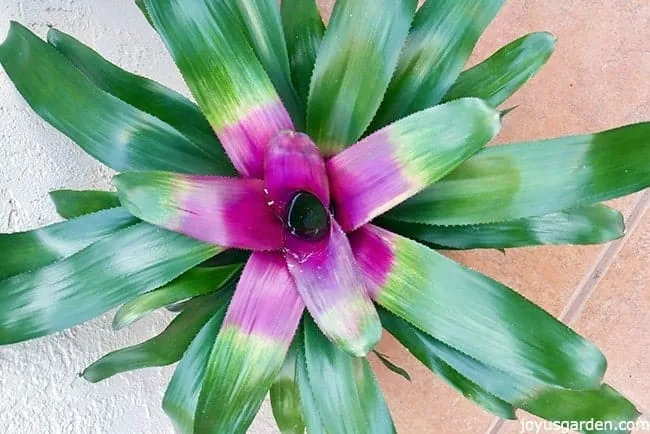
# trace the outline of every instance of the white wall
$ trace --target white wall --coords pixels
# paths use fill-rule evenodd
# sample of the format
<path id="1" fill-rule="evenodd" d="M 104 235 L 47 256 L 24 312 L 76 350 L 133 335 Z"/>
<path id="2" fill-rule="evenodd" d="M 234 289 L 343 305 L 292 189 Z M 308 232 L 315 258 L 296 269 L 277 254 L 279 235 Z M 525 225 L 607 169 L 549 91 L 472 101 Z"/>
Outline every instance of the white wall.
<path id="1" fill-rule="evenodd" d="M 42 339 L 0 349 L 0 432 L 4 434 L 41 433 L 169 433 L 174 431 L 159 405 L 173 369 L 149 369 L 123 374 L 93 386 L 76 375 L 90 363 L 107 352 L 144 340 L 163 329 L 170 317 L 161 313 L 124 331 L 112 332 L 110 325 L 110 314 L 79 327 Z M 58 220 L 47 195 L 47 191 L 58 188 L 109 188 L 112 173 L 84 153 L 67 138 L 38 118 L 16 92 L 4 71 L 0 67 L 0 232 L 11 232 L 34 228 Z M 20 21 L 44 38 L 49 24 L 73 35 L 96 49 L 110 60 L 125 68 L 155 79 L 187 94 L 179 74 L 156 35 L 130 0 L 0 0 L 0 40 L 4 40 L 10 20 Z M 250 431 L 257 433 L 277 432 L 267 404 Z"/>

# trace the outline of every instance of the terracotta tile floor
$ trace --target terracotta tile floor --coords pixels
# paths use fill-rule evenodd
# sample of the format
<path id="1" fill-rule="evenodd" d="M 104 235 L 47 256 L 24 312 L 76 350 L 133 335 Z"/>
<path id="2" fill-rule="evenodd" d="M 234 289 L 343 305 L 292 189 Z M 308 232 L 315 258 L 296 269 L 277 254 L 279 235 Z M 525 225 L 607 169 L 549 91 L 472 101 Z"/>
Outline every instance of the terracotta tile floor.
<path id="1" fill-rule="evenodd" d="M 556 52 L 544 69 L 505 105 L 520 105 L 505 121 L 504 130 L 496 142 L 503 143 L 598 131 L 650 119 L 650 2 L 614 0 L 509 0 L 482 38 L 469 64 L 480 61 L 510 41 L 526 33 L 543 30 L 550 31 L 558 38 Z M 504 282 L 557 316 L 561 315 L 575 328 L 602 348 L 610 362 L 607 380 L 637 403 L 640 408 L 650 409 L 650 363 L 645 354 L 650 345 L 650 315 L 647 311 L 650 306 L 650 213 L 646 211 L 650 198 L 650 191 L 614 201 L 610 204 L 628 216 L 628 234 L 623 240 L 608 245 L 584 247 L 545 247 L 509 250 L 506 255 L 491 250 L 449 254 L 453 258 Z M 388 335 L 381 344 L 381 349 L 412 374 L 413 382 L 409 383 L 374 362 L 399 432 L 411 434 L 430 433 L 449 434 L 512 434 L 520 432 L 520 422 L 501 423 L 462 397 L 416 361 Z M 327 16 L 334 1 L 324 0 L 319 2 Z"/>

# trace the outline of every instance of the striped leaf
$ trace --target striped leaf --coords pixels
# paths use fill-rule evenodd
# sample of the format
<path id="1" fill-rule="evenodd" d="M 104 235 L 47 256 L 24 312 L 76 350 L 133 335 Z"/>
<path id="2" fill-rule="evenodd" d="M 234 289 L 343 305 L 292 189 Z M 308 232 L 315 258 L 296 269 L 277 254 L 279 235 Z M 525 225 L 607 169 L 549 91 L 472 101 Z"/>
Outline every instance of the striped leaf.
<path id="1" fill-rule="evenodd" d="M 97 86 L 54 47 L 40 39 L 20 24 L 12 22 L 7 40 L 0 46 L 0 63 L 20 93 L 39 116 L 73 140 L 85 151 L 98 160 L 117 171 L 140 170 L 166 170 L 185 173 L 212 174 L 218 173 L 215 164 L 203 150 L 173 127 L 158 118 L 131 105 L 105 92 Z"/>
<path id="2" fill-rule="evenodd" d="M 77 253 L 93 243 L 120 230 L 136 224 L 138 220 L 121 207 L 76 218 L 66 222 L 58 223 L 35 230 L 9 234 L 0 234 L 0 251 L 9 252 L 0 263 L 0 279 L 4 279 L 21 273 L 33 271 Z"/>
<path id="3" fill-rule="evenodd" d="M 143 368 L 165 366 L 179 361 L 193 340 L 206 323 L 210 320 L 218 309 L 226 304 L 231 294 L 227 294 L 223 293 L 199 298 L 192 301 L 169 325 L 162 333 L 140 344 L 109 353 L 86 368 L 81 375 L 88 381 L 94 383 L 104 380 L 120 373 Z"/>
<path id="4" fill-rule="evenodd" d="M 299 120 L 304 120 L 304 106 L 299 100 L 292 84 L 288 50 L 282 25 L 279 6 L 277 0 L 228 0 L 228 4 L 233 12 L 241 21 L 244 32 L 250 45 L 263 66 L 281 99 L 296 124 L 297 128 L 301 128 Z"/>
<path id="5" fill-rule="evenodd" d="M 289 58 L 293 84 L 300 99 L 306 107 L 308 99 L 311 79 L 320 45 L 325 31 L 325 26 L 323 22 L 315 0 L 282 0 L 281 5 L 281 15 Z"/>
<path id="6" fill-rule="evenodd" d="M 546 63 L 554 51 L 556 43 L 555 36 L 545 32 L 539 32 L 526 35 L 510 43 L 499 50 L 487 59 L 462 73 L 444 97 L 443 102 L 466 97 L 479 97 L 495 108 L 504 102 L 538 72 Z"/>
<path id="7" fill-rule="evenodd" d="M 65 219 L 70 219 L 120 206 L 119 199 L 116 194 L 112 192 L 89 190 L 84 191 L 64 190 L 58 190 L 48 193 L 55 206 L 58 214 Z"/>
<path id="8" fill-rule="evenodd" d="M 163 287 L 139 296 L 125 304 L 118 310 L 113 319 L 113 329 L 119 330 L 132 324 L 152 312 L 163 307 L 189 299 L 206 295 L 221 289 L 227 284 L 241 267 L 237 265 L 210 268 L 194 268 Z"/>
<path id="9" fill-rule="evenodd" d="M 625 227 L 622 215 L 617 211 L 602 205 L 591 205 L 537 217 L 531 217 L 502 222 L 459 226 L 444 226 L 404 222 L 386 218 L 375 221 L 378 225 L 409 238 L 431 245 L 457 249 L 493 248 L 500 249 L 551 244 L 596 244 L 608 242 L 624 236 Z"/>
<path id="10" fill-rule="evenodd" d="M 374 131 L 409 114 L 431 107 L 439 103 L 456 80 L 473 50 L 478 39 L 502 6 L 505 0 L 461 0 L 449 1 L 427 0 L 417 12 L 397 67 L 380 108 L 369 131 Z"/>
<path id="11" fill-rule="evenodd" d="M 327 168 L 337 220 L 346 231 L 355 229 L 404 201 L 447 174 L 489 142 L 500 130 L 500 120 L 497 112 L 478 99 L 462 99 L 429 109 L 407 117 L 367 137 L 358 143 L 327 161 Z"/>
<path id="12" fill-rule="evenodd" d="M 241 277 L 209 359 L 195 415 L 196 419 L 194 430 L 201 433 L 246 433 L 282 365 L 303 313 L 304 305 L 287 270 L 286 263 L 280 253 L 256 252 L 250 258 Z"/>
<path id="13" fill-rule="evenodd" d="M 293 341 L 283 365 L 275 380 L 270 390 L 269 396 L 273 414 L 279 429 L 284 434 L 303 434 L 305 431 L 305 425 L 302 414 L 300 389 L 296 376 L 298 349 L 301 340 L 298 335 Z"/>
<path id="14" fill-rule="evenodd" d="M 417 4 L 416 0 L 376 0 L 369 2 L 354 0 L 338 0 L 321 44 L 312 77 L 307 112 L 307 132 L 315 141 L 325 155 L 332 155 L 357 141 L 368 126 L 381 102 L 399 57 L 400 51 L 408 32 Z"/>
<path id="15" fill-rule="evenodd" d="M 421 361 L 449 382 L 468 398 L 495 414 L 506 419 L 514 419 L 513 407 L 522 409 L 528 412 L 551 421 L 576 423 L 583 422 L 591 423 L 598 421 L 611 423 L 612 427 L 618 427 L 620 422 L 633 422 L 640 415 L 634 405 L 608 385 L 604 384 L 591 390 L 579 391 L 556 387 L 542 382 L 516 376 L 491 367 L 439 341 L 384 310 L 380 310 L 382 321 L 389 331 Z M 597 433 L 603 434 L 602 430 L 584 430 L 586 434 Z M 613 429 L 607 433 L 627 433 L 630 431 Z"/>
<path id="16" fill-rule="evenodd" d="M 636 192 L 650 186 L 650 123 L 639 123 L 596 134 L 492 147 L 485 149 L 462 164 L 446 177 L 388 213 L 391 218 L 417 223 L 441 225 L 457 225 L 490 223 L 548 214 L 604 201 Z"/>
<path id="17" fill-rule="evenodd" d="M 313 321 L 307 316 L 304 321 L 305 339 L 305 359 L 309 387 L 326 432 L 335 433 L 395 433 L 395 429 L 386 403 L 368 361 L 364 358 L 355 358 L 341 351 L 324 336 Z"/>
<path id="18" fill-rule="evenodd" d="M 196 105 L 180 94 L 151 80 L 123 70 L 106 60 L 90 48 L 68 35 L 52 28 L 48 33 L 48 41 L 83 73 L 95 86 L 134 107 L 159 119 L 177 131 L 190 141 L 204 154 L 204 158 L 214 166 L 210 174 L 225 175 L 235 174 L 233 168 L 225 152 L 204 116 Z"/>
<path id="19" fill-rule="evenodd" d="M 415 242 L 371 225 L 367 225 L 352 236 L 351 240 L 358 264 L 369 281 L 368 288 L 374 300 L 389 311 L 407 321 L 422 331 L 480 362 L 525 381 L 543 383 L 551 386 L 575 390 L 590 390 L 600 387 L 606 367 L 606 360 L 600 351 L 563 324 L 534 304 L 505 286 L 477 272 L 468 269 L 426 247 Z"/>
<path id="20" fill-rule="evenodd" d="M 144 223 L 138 223 L 100 240 L 67 258 L 29 273 L 20 274 L 0 282 L 0 345 L 10 344 L 50 334 L 87 321 L 141 294 L 164 285 L 184 272 L 218 253 L 220 249 Z"/>
<path id="21" fill-rule="evenodd" d="M 183 75 L 188 86 L 220 140 L 234 165 L 241 175 L 258 178 L 262 178 L 264 156 L 267 143 L 276 132 L 283 129 L 294 129 L 291 120 L 263 67 L 256 56 L 240 26 L 241 21 L 233 12 L 226 1 L 190 0 L 145 0 L 146 7 L 158 31 Z"/>
<path id="22" fill-rule="evenodd" d="M 145 221 L 205 242 L 228 247 L 259 250 L 279 249 L 282 245 L 282 226 L 267 203 L 263 182 L 259 180 L 218 177 L 190 176 L 164 172 L 132 172 L 120 175 L 114 178 L 121 202 L 132 214 Z"/>
<path id="23" fill-rule="evenodd" d="M 172 420 L 174 426 L 179 434 L 193 434 L 196 408 L 198 404 L 200 390 L 204 380 L 208 360 L 226 313 L 226 305 L 217 311 L 196 336 L 187 350 L 177 367 L 165 393 L 163 401 L 163 410 Z"/>

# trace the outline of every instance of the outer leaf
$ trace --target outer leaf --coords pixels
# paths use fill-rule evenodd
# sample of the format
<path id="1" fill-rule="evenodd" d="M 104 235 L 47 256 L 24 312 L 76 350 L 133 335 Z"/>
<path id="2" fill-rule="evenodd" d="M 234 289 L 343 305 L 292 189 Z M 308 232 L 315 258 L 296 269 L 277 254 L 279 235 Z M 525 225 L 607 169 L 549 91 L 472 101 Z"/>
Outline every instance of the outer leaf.
<path id="1" fill-rule="evenodd" d="M 387 406 L 368 362 L 365 358 L 354 358 L 336 348 L 320 331 L 311 318 L 305 316 L 305 357 L 309 383 L 314 401 L 319 409 L 322 422 L 327 432 L 336 433 L 394 433 L 395 429 Z"/>
<path id="2" fill-rule="evenodd" d="M 410 374 L 403 368 L 393 363 L 390 358 L 383 354 L 375 350 L 373 352 L 384 366 L 389 370 L 398 375 L 410 382 L 411 380 Z"/>
<path id="3" fill-rule="evenodd" d="M 238 265 L 213 268 L 196 268 L 189 271 L 168 284 L 155 290 L 142 295 L 123 305 L 114 316 L 113 323 L 113 328 L 117 330 L 128 326 L 132 324 L 155 310 L 190 298 L 202 296 L 221 289 L 234 275 L 240 269 Z"/>
<path id="4" fill-rule="evenodd" d="M 622 421 L 634 421 L 638 416 L 638 412 L 631 403 L 608 385 L 602 385 L 591 391 L 576 391 L 554 387 L 497 370 L 478 361 L 416 329 L 403 320 L 385 311 L 380 309 L 382 321 L 389 331 L 421 361 L 433 370 L 437 372 L 469 398 L 496 414 L 506 418 L 514 418 L 513 410 L 504 401 L 529 412 L 552 421 L 611 421 L 615 423 Z M 589 433 L 602 431 L 582 431 Z M 612 430 L 607 432 L 625 432 Z"/>
<path id="5" fill-rule="evenodd" d="M 247 263 L 210 356 L 196 412 L 195 432 L 206 433 L 245 433 L 257 412 L 282 365 L 303 313 L 304 305 L 287 270 L 281 253 L 255 252 Z"/>
<path id="6" fill-rule="evenodd" d="M 372 132 L 404 116 L 436 105 L 448 91 L 462 70 L 480 36 L 502 6 L 505 0 L 464 0 L 450 1 L 428 0 L 417 12 L 408 38 L 401 55 L 399 63 L 388 88 L 381 107 L 371 127 Z"/>
<path id="7" fill-rule="evenodd" d="M 0 280 L 20 273 L 32 271 L 74 254 L 100 239 L 129 226 L 136 224 L 138 220 L 121 207 L 96 213 L 65 222 L 55 224 L 31 231 L 8 234 L 0 234 L 0 251 L 6 252 L 3 259 L 0 263 Z"/>
<path id="8" fill-rule="evenodd" d="M 325 30 L 323 22 L 315 0 L 282 0 L 281 5 L 281 15 L 289 58 L 293 84 L 301 101 L 306 104 L 308 98 L 311 79 L 317 56 Z"/>
<path id="9" fill-rule="evenodd" d="M 368 3 L 355 0 L 338 0 L 335 6 L 318 54 L 311 83 L 307 114 L 307 131 L 326 155 L 332 155 L 357 141 L 368 126 L 378 108 L 398 60 L 400 51 L 408 32 L 417 4 L 417 0 L 376 0 Z"/>
<path id="10" fill-rule="evenodd" d="M 122 203 L 132 213 L 143 220 L 209 243 L 230 247 L 259 250 L 279 249 L 282 245 L 282 226 L 267 203 L 263 182 L 259 180 L 218 177 L 189 176 L 163 172 L 152 172 L 142 173 L 130 172 L 113 178 Z"/>
<path id="11" fill-rule="evenodd" d="M 96 86 L 53 47 L 41 40 L 20 24 L 12 22 L 7 40 L 0 46 L 0 62 L 18 90 L 37 114 L 73 140 L 83 149 L 101 162 L 118 171 L 137 170 L 167 170 L 179 172 L 208 174 L 215 173 L 215 165 L 202 150 L 172 127 L 158 119 L 104 92 Z"/>
<path id="12" fill-rule="evenodd" d="M 497 112 L 478 99 L 463 99 L 420 112 L 399 121 L 367 137 L 353 146 L 330 159 L 327 163 L 327 167 L 336 216 L 344 230 L 349 231 L 359 227 L 402 202 L 444 176 L 480 149 L 497 134 L 500 128 L 500 120 Z"/>
<path id="13" fill-rule="evenodd" d="M 425 332 L 486 365 L 524 379 L 574 390 L 593 389 L 600 387 L 606 366 L 605 358 L 600 351 L 540 308 L 507 287 L 479 273 L 466 268 L 420 244 L 376 227 L 369 225 L 355 233 L 351 240 L 358 264 L 369 280 L 368 288 L 376 302 Z"/>
<path id="14" fill-rule="evenodd" d="M 90 191 L 56 190 L 49 193 L 51 199 L 54 203 L 58 214 L 65 219 L 70 219 L 120 206 L 119 199 L 115 193 L 104 191 Z"/>
<path id="15" fill-rule="evenodd" d="M 180 133 L 203 152 L 204 158 L 212 164 L 214 168 L 208 173 L 223 175 L 233 175 L 234 170 L 225 152 L 204 116 L 196 105 L 178 93 L 153 81 L 123 70 L 106 60 L 90 48 L 68 35 L 52 28 L 48 33 L 48 41 L 69 60 L 90 80 L 99 88 L 134 107 L 159 119 Z"/>
<path id="16" fill-rule="evenodd" d="M 193 434 L 194 418 L 201 388 L 210 354 L 226 313 L 226 305 L 216 312 L 213 316 L 205 325 L 194 339 L 177 367 L 166 391 L 163 401 L 163 410 L 172 420 L 177 432 L 183 434 Z"/>
<path id="17" fill-rule="evenodd" d="M 510 404 L 485 390 L 485 389 L 462 374 L 437 354 L 436 347 L 447 347 L 450 352 L 454 350 L 441 342 L 423 333 L 402 319 L 381 308 L 378 311 L 384 327 L 394 336 L 420 361 L 432 371 L 444 379 L 449 384 L 466 397 L 493 414 L 504 419 L 516 419 L 515 410 Z M 457 351 L 458 357 L 468 357 Z"/>
<path id="18" fill-rule="evenodd" d="M 300 339 L 294 339 L 283 365 L 275 380 L 270 390 L 270 400 L 274 417 L 280 431 L 284 434 L 303 434 L 305 431 L 305 423 L 302 416 L 301 401 L 299 386 L 296 376 L 297 362 L 297 354 L 300 343 Z"/>
<path id="19" fill-rule="evenodd" d="M 492 147 L 484 150 L 464 163 L 446 177 L 390 212 L 391 218 L 412 222 L 445 225 L 488 223 L 542 215 L 603 201 L 635 192 L 650 187 L 650 123 L 639 123 L 592 135 L 559 138 L 551 140 Z"/>
<path id="20" fill-rule="evenodd" d="M 142 368 L 164 366 L 174 363 L 180 360 L 194 338 L 220 307 L 225 305 L 229 299 L 230 294 L 219 293 L 219 294 L 193 300 L 191 304 L 176 317 L 163 332 L 155 337 L 140 344 L 112 352 L 101 358 L 85 369 L 81 375 L 87 380 L 94 383 L 104 380 L 120 373 Z"/>
<path id="21" fill-rule="evenodd" d="M 239 26 L 240 21 L 234 16 L 225 1 L 194 0 L 144 0 L 157 29 L 176 62 L 196 100 L 219 137 L 233 163 L 240 173 L 246 176 L 261 178 L 263 173 L 263 163 L 266 146 L 273 135 L 281 129 L 293 129 L 293 124 L 264 69 L 255 56 Z"/>
<path id="22" fill-rule="evenodd" d="M 623 236 L 625 228 L 622 214 L 603 205 L 591 205 L 538 217 L 531 217 L 498 223 L 468 225 L 464 226 L 439 226 L 405 222 L 389 219 L 379 219 L 378 224 L 387 229 L 423 243 L 459 249 L 494 248 L 500 249 L 548 244 L 596 244 L 608 242 Z"/>
<path id="23" fill-rule="evenodd" d="M 304 108 L 298 99 L 292 84 L 288 53 L 277 0 L 229 0 L 228 5 L 243 23 L 242 28 L 251 46 L 265 70 L 288 111 L 298 126 L 304 118 Z"/>
<path id="24" fill-rule="evenodd" d="M 296 371 L 296 378 L 299 388 L 302 412 L 308 434 L 324 434 L 326 431 L 321 418 L 318 406 L 315 400 L 311 385 L 309 379 L 305 353 L 304 331 L 299 329 L 296 339 L 298 341 Z"/>
<path id="25" fill-rule="evenodd" d="M 541 32 L 526 35 L 503 47 L 486 60 L 463 72 L 442 100 L 446 101 L 466 97 L 477 97 L 483 99 L 489 104 L 496 107 L 505 101 L 537 73 L 548 60 L 554 51 L 556 43 L 555 37 L 549 33 Z"/>
<path id="26" fill-rule="evenodd" d="M 204 244 L 180 235 L 160 229 L 141 222 L 98 241 L 68 258 L 32 272 L 18 275 L 0 282 L 0 345 L 9 344 L 39 337 L 85 322 L 138 295 L 164 285 L 185 271 L 217 253 L 221 248 Z"/>
<path id="27" fill-rule="evenodd" d="M 605 429 L 577 429 L 586 434 L 627 434 L 631 431 L 624 429 L 618 429 L 619 427 L 630 426 L 640 415 L 639 411 L 625 398 L 610 386 L 605 384 L 599 390 L 585 391 L 571 391 L 556 389 L 542 392 L 533 400 L 522 405 L 522 409 L 549 420 L 567 422 L 571 424 L 582 421 L 586 422 L 597 421 L 602 421 Z"/>

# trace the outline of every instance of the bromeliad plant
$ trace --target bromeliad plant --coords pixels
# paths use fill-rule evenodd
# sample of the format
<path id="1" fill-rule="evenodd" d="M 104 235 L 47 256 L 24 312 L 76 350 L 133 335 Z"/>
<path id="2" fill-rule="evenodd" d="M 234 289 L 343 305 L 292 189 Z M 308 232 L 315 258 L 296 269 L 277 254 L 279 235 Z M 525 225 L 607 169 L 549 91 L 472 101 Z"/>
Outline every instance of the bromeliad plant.
<path id="1" fill-rule="evenodd" d="M 88 153 L 120 173 L 114 180 L 118 193 L 57 191 L 51 195 L 65 223 L 0 237 L 0 345 L 43 336 L 79 324 L 118 306 L 114 328 L 126 327 L 159 307 L 170 306 L 179 313 L 163 333 L 145 343 L 108 354 L 82 372 L 93 383 L 127 370 L 179 362 L 162 404 L 180 432 L 212 433 L 245 432 L 269 390 L 274 413 L 282 432 L 379 433 L 394 431 L 392 420 L 366 358 L 385 328 L 428 367 L 473 401 L 502 418 L 514 418 L 517 407 L 550 420 L 632 421 L 639 415 L 633 404 L 603 382 L 606 363 L 600 351 L 550 315 L 509 288 L 438 253 L 434 249 L 506 248 L 542 244 L 594 244 L 623 236 L 622 215 L 598 202 L 642 190 L 650 185 L 650 123 L 636 124 L 596 134 L 485 148 L 500 130 L 503 113 L 496 109 L 546 62 L 555 47 L 554 37 L 544 32 L 525 35 L 466 72 L 460 72 L 479 36 L 503 4 L 501 0 L 428 1 L 416 12 L 416 0 L 338 0 L 326 30 L 313 0 L 245 0 L 146 0 L 137 2 L 170 51 L 199 106 L 158 84 L 120 69 L 71 37 L 52 29 L 46 43 L 15 22 L 0 49 L 0 62 L 20 93 L 40 116 L 78 143 Z"/>

